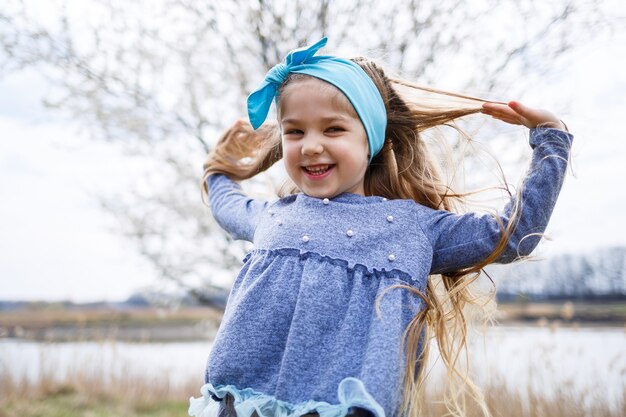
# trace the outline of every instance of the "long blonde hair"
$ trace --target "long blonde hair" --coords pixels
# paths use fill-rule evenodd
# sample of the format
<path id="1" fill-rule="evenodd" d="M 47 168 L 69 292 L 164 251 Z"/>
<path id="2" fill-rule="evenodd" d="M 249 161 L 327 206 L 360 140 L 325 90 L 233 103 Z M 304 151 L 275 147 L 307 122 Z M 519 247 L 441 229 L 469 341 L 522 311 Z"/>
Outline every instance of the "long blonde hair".
<path id="1" fill-rule="evenodd" d="M 381 196 L 391 199 L 411 199 L 427 207 L 457 212 L 464 207 L 465 197 L 472 193 L 456 193 L 443 181 L 440 167 L 422 136 L 425 130 L 440 126 L 450 126 L 469 139 L 452 121 L 479 112 L 485 100 L 424 87 L 403 79 L 388 77 L 380 66 L 368 58 L 353 58 L 371 78 L 380 92 L 387 109 L 387 124 L 385 142 L 382 149 L 373 159 L 365 174 L 364 182 L 365 194 Z M 470 288 L 485 266 L 493 262 L 504 250 L 517 224 L 519 213 L 519 202 L 513 209 L 509 222 L 505 226 L 499 217 L 494 215 L 501 229 L 501 238 L 493 252 L 485 259 L 473 266 L 441 275 L 430 275 L 424 295 L 415 287 L 400 284 L 387 288 L 404 288 L 422 298 L 427 306 L 413 318 L 406 330 L 403 339 L 406 344 L 406 370 L 404 376 L 401 416 L 419 417 L 424 404 L 424 386 L 430 339 L 434 336 L 447 371 L 448 383 L 444 399 L 450 415 L 461 416 L 466 414 L 466 400 L 469 395 L 486 417 L 490 414 L 481 392 L 472 382 L 462 364 L 466 361 L 467 321 L 464 310 L 466 305 L 479 303 Z M 267 123 L 255 132 L 246 121 L 240 120 L 223 134 L 214 150 L 207 156 L 202 181 L 202 198 L 206 204 L 207 194 L 206 178 L 213 173 L 223 173 L 235 180 L 245 180 L 265 171 L 282 158 L 281 137 L 277 123 Z M 455 98 L 456 105 L 443 107 L 420 103 L 409 98 L 416 90 Z M 292 73 L 279 89 L 279 94 L 287 86 L 308 76 Z M 298 191 L 294 183 L 284 186 L 280 196 Z"/>

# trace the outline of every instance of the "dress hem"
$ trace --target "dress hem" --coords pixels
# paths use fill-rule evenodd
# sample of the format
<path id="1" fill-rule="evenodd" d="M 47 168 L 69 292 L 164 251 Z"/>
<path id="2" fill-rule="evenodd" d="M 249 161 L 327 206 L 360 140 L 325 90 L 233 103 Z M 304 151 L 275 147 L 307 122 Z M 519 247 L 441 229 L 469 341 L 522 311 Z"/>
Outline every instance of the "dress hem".
<path id="1" fill-rule="evenodd" d="M 344 417 L 349 414 L 352 407 L 359 407 L 370 411 L 374 417 L 385 417 L 384 409 L 366 390 L 362 381 L 353 377 L 349 377 L 342 380 L 338 387 L 338 394 L 339 404 L 331 404 L 327 402 L 310 400 L 305 402 L 294 404 L 277 399 L 273 396 L 257 392 L 250 388 L 239 389 L 233 385 L 222 385 L 214 386 L 208 383 L 201 387 L 202 396 L 198 398 L 190 397 L 189 416 L 204 417 L 218 417 L 220 406 L 220 402 L 229 393 L 234 399 L 234 406 L 237 417 L 251 417 L 256 410 L 258 417 L 299 417 L 305 414 L 315 412 L 321 417 Z M 214 399 L 219 397 L 220 401 Z"/>

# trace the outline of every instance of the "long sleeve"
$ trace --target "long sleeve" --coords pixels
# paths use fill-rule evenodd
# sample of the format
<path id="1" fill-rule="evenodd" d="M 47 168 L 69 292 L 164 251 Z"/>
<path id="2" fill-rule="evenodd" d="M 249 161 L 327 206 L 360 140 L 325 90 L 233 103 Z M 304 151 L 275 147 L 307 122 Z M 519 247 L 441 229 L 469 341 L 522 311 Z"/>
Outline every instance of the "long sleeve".
<path id="1" fill-rule="evenodd" d="M 516 200 L 520 199 L 521 216 L 504 252 L 493 262 L 498 263 L 509 263 L 521 256 L 527 256 L 534 250 L 547 226 L 562 186 L 566 174 L 567 164 L 573 139 L 572 134 L 551 128 L 530 129 L 530 145 L 533 151 L 530 167 L 525 176 L 522 188 L 498 213 L 505 227 L 510 219 Z M 497 221 L 492 215 L 486 214 L 469 213 L 461 215 L 442 210 L 435 210 L 423 207 L 418 216 L 423 230 L 433 247 L 433 261 L 431 267 L 431 274 L 450 272 L 475 264 L 484 259 L 494 251 L 501 237 L 501 232 Z"/>
<path id="2" fill-rule="evenodd" d="M 266 201 L 250 198 L 243 193 L 240 185 L 223 174 L 212 174 L 207 179 L 208 197 L 213 215 L 218 224 L 236 240 L 244 240 L 252 242 L 259 215 L 270 204 Z"/>

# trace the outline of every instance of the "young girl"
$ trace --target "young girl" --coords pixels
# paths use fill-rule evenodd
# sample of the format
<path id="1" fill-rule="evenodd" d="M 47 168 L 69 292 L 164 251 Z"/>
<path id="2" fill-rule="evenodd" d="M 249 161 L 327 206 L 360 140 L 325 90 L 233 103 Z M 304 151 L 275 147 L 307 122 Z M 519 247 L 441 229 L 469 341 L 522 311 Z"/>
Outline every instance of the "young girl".
<path id="1" fill-rule="evenodd" d="M 512 262 L 531 253 L 545 230 L 564 179 L 572 140 L 563 123 L 548 111 L 531 109 L 519 103 L 491 103 L 465 97 L 473 106 L 441 109 L 423 107 L 400 93 L 418 87 L 409 82 L 390 78 L 376 65 L 363 57 L 352 60 L 314 54 L 327 43 L 325 38 L 314 45 L 289 52 L 285 62 L 269 70 L 261 87 L 248 97 L 250 125 L 240 120 L 226 132 L 206 161 L 203 182 L 215 220 L 235 238 L 254 242 L 232 287 L 222 322 L 209 356 L 201 398 L 191 400 L 189 415 L 241 417 L 358 416 L 392 417 L 419 416 L 429 339 L 435 337 L 451 383 L 446 397 L 453 415 L 462 415 L 465 393 L 471 395 L 488 415 L 483 398 L 460 368 L 458 357 L 465 344 L 464 304 L 473 300 L 468 286 L 486 264 Z M 454 193 L 445 185 L 421 135 L 424 130 L 479 111 L 530 128 L 531 165 L 521 188 L 499 215 L 457 214 L 452 211 L 463 195 Z M 294 186 L 291 194 L 271 202 L 246 197 L 237 183 L 267 169 L 281 159 Z M 278 124 L 264 124 L 272 99 L 276 101 Z"/>

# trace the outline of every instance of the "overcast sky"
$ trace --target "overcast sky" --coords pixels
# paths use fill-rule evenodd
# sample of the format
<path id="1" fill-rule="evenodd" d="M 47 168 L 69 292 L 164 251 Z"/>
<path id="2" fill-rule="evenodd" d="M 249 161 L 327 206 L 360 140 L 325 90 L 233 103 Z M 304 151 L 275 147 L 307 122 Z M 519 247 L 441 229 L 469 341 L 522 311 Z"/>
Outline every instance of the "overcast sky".
<path id="1" fill-rule="evenodd" d="M 109 192 L 126 189 L 144 165 L 126 156 L 114 145 L 94 142 L 80 135 L 76 128 L 42 107 L 40 101 L 48 85 L 34 73 L 13 74 L 0 82 L 0 299 L 35 299 L 87 301 L 100 299 L 121 300 L 137 289 L 154 283 L 154 273 L 149 264 L 136 254 L 133 244 L 114 234 L 115 221 L 98 208 L 88 192 Z M 623 133 L 623 120 L 626 113 L 626 35 L 610 41 L 597 42 L 573 52 L 561 74 L 528 93 L 527 104 L 542 107 L 568 99 L 568 114 L 560 114 L 575 135 L 572 166 L 575 176 L 569 173 L 547 232 L 553 241 L 543 241 L 535 254 L 548 256 L 562 252 L 580 253 L 610 245 L 626 245 L 626 192 L 623 183 L 626 178 L 626 138 Z"/>

